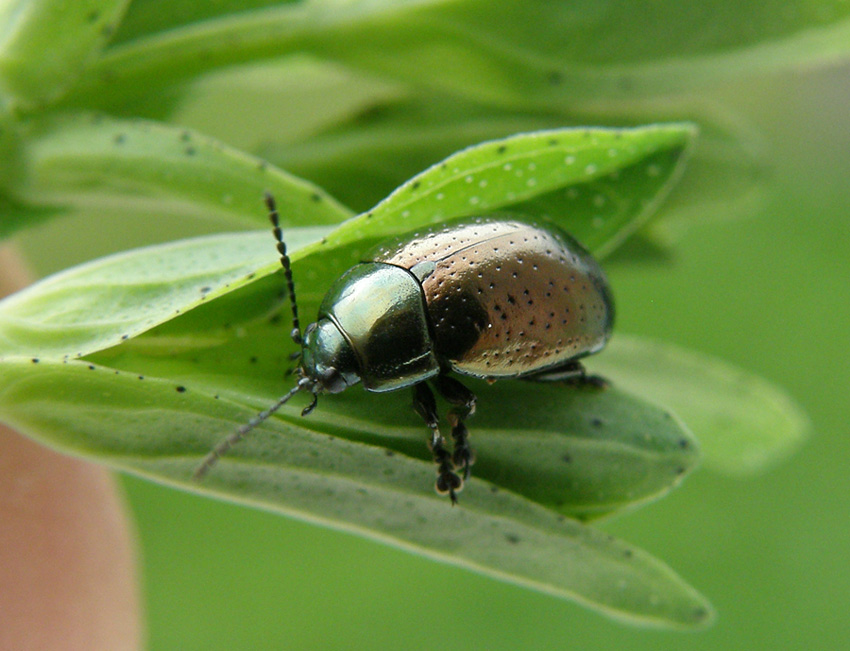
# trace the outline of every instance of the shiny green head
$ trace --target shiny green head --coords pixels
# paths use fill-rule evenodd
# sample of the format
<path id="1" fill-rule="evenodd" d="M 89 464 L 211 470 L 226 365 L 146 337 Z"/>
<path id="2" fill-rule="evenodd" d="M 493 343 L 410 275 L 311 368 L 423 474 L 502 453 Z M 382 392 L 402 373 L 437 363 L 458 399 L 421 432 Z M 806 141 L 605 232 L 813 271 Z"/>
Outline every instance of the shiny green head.
<path id="1" fill-rule="evenodd" d="M 358 362 L 351 347 L 334 322 L 327 318 L 323 318 L 310 325 L 305 332 L 302 347 L 301 371 L 304 376 L 314 380 L 317 384 L 316 389 L 329 393 L 338 393 L 360 381 Z"/>

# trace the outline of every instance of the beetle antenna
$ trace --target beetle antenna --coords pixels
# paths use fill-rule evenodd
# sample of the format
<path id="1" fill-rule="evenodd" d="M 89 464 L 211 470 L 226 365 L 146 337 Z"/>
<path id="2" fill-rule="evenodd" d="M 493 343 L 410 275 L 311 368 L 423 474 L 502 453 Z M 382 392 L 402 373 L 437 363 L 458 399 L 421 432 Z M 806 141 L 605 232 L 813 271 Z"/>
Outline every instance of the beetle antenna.
<path id="1" fill-rule="evenodd" d="M 312 388 L 313 382 L 307 378 L 302 378 L 293 388 L 270 407 L 258 414 L 234 432 L 222 440 L 206 455 L 193 474 L 193 478 L 197 481 L 202 480 L 220 458 L 239 442 L 251 431 L 275 413 L 297 393 Z"/>
<path id="2" fill-rule="evenodd" d="M 301 344 L 302 339 L 295 292 L 290 262 L 279 221 L 279 216 L 274 198 L 270 192 L 265 192 L 265 202 L 268 208 L 270 220 L 273 226 L 273 230 L 274 236 L 277 242 L 277 249 L 280 254 L 280 260 L 284 271 L 292 313 L 292 322 L 293 328 L 291 332 L 291 337 L 296 344 Z"/>

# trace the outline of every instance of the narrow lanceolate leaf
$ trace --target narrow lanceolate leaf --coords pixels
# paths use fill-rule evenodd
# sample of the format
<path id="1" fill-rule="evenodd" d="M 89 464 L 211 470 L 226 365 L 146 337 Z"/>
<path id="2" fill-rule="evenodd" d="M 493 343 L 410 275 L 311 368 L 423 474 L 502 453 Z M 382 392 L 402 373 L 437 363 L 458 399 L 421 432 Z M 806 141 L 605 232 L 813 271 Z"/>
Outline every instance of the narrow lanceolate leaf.
<path id="1" fill-rule="evenodd" d="M 267 225 L 267 216 L 262 204 L 262 193 L 267 190 L 275 194 L 285 224 L 336 224 L 350 215 L 349 211 L 316 187 L 267 164 L 262 160 L 231 149 L 219 142 L 192 131 L 142 120 L 116 120 L 105 116 L 79 114 L 35 119 L 25 124 L 13 152 L 15 164 L 0 184 L 7 195 L 19 204 L 81 210 L 114 205 L 144 207 L 161 212 L 222 219 L 245 225 Z"/>
<path id="2" fill-rule="evenodd" d="M 640 338 L 618 335 L 606 351 L 595 360 L 594 367 L 611 377 L 616 377 L 618 386 L 674 411 L 691 427 L 701 444 L 706 464 L 722 471 L 742 475 L 758 471 L 787 456 L 800 445 L 810 425 L 802 411 L 783 391 L 760 378 L 720 360 L 661 342 Z"/>
<path id="3" fill-rule="evenodd" d="M 83 69 L 85 63 L 93 59 L 116 28 L 130 0 L 75 0 L 71 2 L 63 0 L 8 0 L 0 5 L 0 89 L 22 104 L 39 104 L 53 99 L 74 82 Z"/>
<path id="4" fill-rule="evenodd" d="M 119 344 L 204 303 L 279 269 L 277 255 L 268 232 L 253 232 L 212 236 L 200 239 L 172 243 L 111 256 L 56 274 L 0 302 L 0 356 L 26 350 L 31 356 L 58 358 L 77 357 Z M 317 229 L 291 229 L 289 233 L 293 248 L 298 248 L 306 240 L 315 238 Z"/>
<path id="5" fill-rule="evenodd" d="M 287 388 L 281 379 L 292 344 L 287 341 L 288 307 L 281 298 L 282 279 L 263 277 L 280 268 L 270 234 L 264 233 L 205 237 L 113 256 L 61 273 L 0 302 L 0 356 L 25 356 L 30 359 L 66 361 L 83 357 L 100 365 L 136 375 L 174 379 L 221 394 L 233 393 L 261 409 Z M 476 381 L 483 405 L 473 425 L 480 438 L 476 475 L 572 516 L 590 518 L 658 497 L 676 486 L 698 460 L 696 444 L 681 423 L 662 410 L 619 391 L 580 391 L 547 384 L 501 383 L 494 387 Z M 428 460 L 421 423 L 410 410 L 407 399 L 383 399 L 357 390 L 324 402 L 322 410 L 302 425 L 333 435 L 378 445 Z M 304 305 L 315 305 L 320 295 L 307 292 Z M 292 241 L 295 259 L 301 250 L 298 236 Z M 217 430 L 226 433 L 230 423 L 221 423 Z M 294 231 L 292 235 L 306 237 L 311 234 Z"/>
<path id="6" fill-rule="evenodd" d="M 695 127 L 687 124 L 671 124 L 628 129 L 563 129 L 522 134 L 473 146 L 450 157 L 409 180 L 374 208 L 358 219 L 350 221 L 327 238 L 330 245 L 343 244 L 353 239 L 380 238 L 444 221 L 450 218 L 503 211 L 545 216 L 556 222 L 597 255 L 607 254 L 644 222 L 680 175 L 688 147 L 695 134 Z"/>
<path id="7" fill-rule="evenodd" d="M 665 565 L 643 552 L 598 531 L 539 507 L 479 479 L 471 479 L 457 508 L 432 492 L 433 463 L 368 444 L 320 433 L 296 425 L 303 420 L 293 414 L 267 422 L 236 454 L 226 457 L 202 485 L 192 485 L 190 476 L 198 460 L 220 434 L 245 421 L 251 410 L 193 384 L 179 385 L 172 379 L 149 377 L 80 361 L 5 359 L 0 366 L 0 410 L 3 420 L 49 444 L 107 461 L 110 465 L 179 486 L 220 495 L 381 540 L 436 559 L 588 605 L 614 617 L 635 623 L 682 628 L 704 625 L 712 618 L 709 604 Z"/>

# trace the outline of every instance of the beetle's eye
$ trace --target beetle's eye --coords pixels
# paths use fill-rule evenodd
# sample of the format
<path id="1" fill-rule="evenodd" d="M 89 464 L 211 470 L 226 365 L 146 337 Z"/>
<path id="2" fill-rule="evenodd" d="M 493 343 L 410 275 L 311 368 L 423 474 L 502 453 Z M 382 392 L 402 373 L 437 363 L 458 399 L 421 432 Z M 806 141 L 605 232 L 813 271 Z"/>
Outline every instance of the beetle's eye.
<path id="1" fill-rule="evenodd" d="M 320 382 L 324 390 L 329 393 L 337 393 L 342 391 L 348 387 L 344 379 L 337 369 L 333 367 L 328 367 L 321 372 Z"/>

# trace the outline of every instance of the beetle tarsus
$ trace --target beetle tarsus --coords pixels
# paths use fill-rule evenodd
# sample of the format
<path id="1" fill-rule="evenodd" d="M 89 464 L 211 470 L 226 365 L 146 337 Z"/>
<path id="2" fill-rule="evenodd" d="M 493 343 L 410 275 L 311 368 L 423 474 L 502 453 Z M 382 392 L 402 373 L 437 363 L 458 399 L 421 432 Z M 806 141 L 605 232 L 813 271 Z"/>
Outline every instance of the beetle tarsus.
<path id="1" fill-rule="evenodd" d="M 455 465 L 452 454 L 446 449 L 445 439 L 439 431 L 436 403 L 433 393 L 425 382 L 421 382 L 413 386 L 414 398 L 413 405 L 415 410 L 423 419 L 431 431 L 431 436 L 429 444 L 437 470 L 437 479 L 435 483 L 435 488 L 439 494 L 448 494 L 453 504 L 457 504 L 457 493 L 463 488 L 463 480 L 455 471 Z"/>
<path id="2" fill-rule="evenodd" d="M 439 393 L 454 407 L 449 411 L 448 418 L 452 428 L 452 437 L 454 441 L 453 462 L 457 469 L 462 469 L 462 475 L 465 480 L 470 477 L 470 467 L 474 462 L 474 455 L 469 442 L 469 433 L 464 423 L 465 419 L 474 413 L 476 404 L 476 398 L 475 394 L 455 378 L 441 374 L 435 378 L 434 383 Z"/>
<path id="3" fill-rule="evenodd" d="M 449 420 L 452 424 L 452 437 L 454 441 L 454 448 L 452 458 L 455 468 L 462 469 L 462 476 L 465 481 L 470 477 L 470 468 L 474 461 L 474 454 L 469 442 L 469 433 L 464 423 L 455 412 L 449 412 Z"/>

